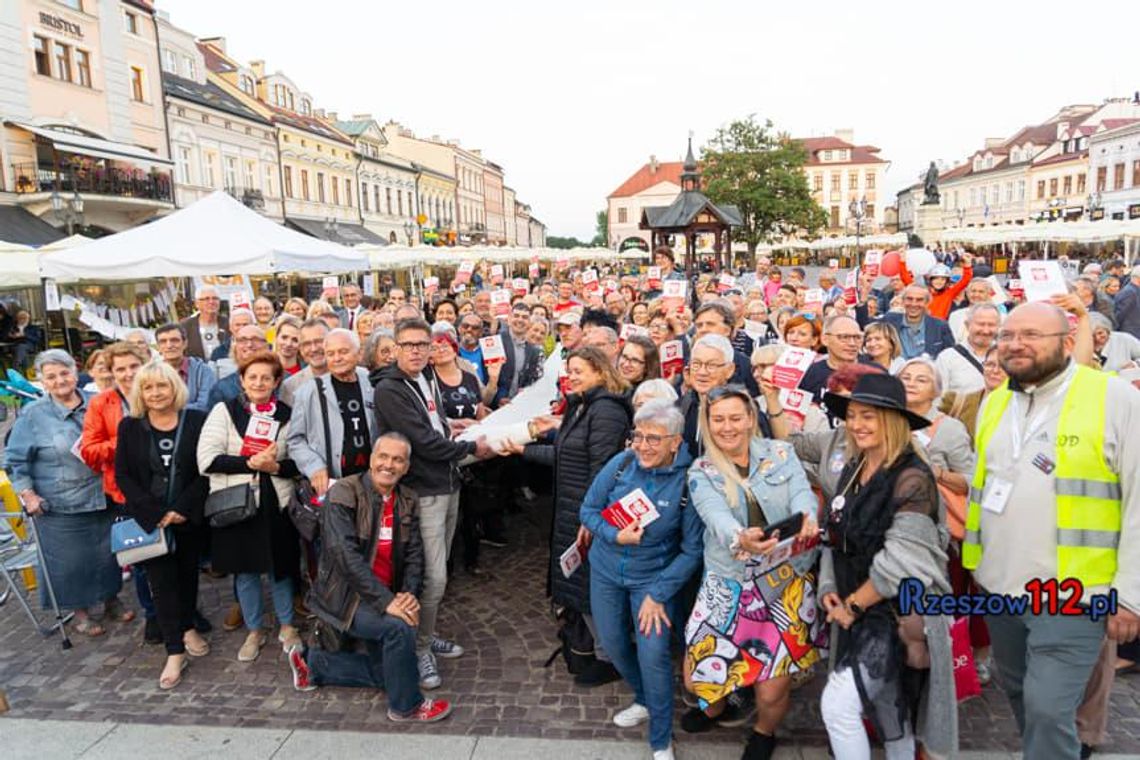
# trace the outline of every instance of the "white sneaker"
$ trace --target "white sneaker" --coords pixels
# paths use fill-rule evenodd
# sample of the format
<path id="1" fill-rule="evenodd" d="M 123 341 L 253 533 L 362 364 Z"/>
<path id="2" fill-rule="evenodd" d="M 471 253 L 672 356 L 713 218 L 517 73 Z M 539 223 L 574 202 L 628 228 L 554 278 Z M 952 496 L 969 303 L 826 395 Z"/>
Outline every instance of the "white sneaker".
<path id="1" fill-rule="evenodd" d="M 617 726 L 623 728 L 630 728 L 641 724 L 645 722 L 649 719 L 649 713 L 647 707 L 637 703 L 633 703 L 632 705 L 616 713 L 613 718 L 613 723 Z"/>
<path id="2" fill-rule="evenodd" d="M 673 748 L 671 744 L 668 747 L 662 750 L 657 750 L 653 752 L 653 760 L 675 760 Z"/>

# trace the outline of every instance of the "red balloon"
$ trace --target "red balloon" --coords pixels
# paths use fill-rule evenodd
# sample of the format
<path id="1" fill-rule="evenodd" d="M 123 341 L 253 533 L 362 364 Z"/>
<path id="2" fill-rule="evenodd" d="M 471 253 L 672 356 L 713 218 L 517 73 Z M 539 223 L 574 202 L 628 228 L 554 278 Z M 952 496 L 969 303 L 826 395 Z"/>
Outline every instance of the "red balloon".
<path id="1" fill-rule="evenodd" d="M 880 266 L 880 273 L 885 276 L 889 277 L 893 277 L 899 274 L 900 268 L 900 253 L 897 251 L 890 251 L 883 255 Z"/>

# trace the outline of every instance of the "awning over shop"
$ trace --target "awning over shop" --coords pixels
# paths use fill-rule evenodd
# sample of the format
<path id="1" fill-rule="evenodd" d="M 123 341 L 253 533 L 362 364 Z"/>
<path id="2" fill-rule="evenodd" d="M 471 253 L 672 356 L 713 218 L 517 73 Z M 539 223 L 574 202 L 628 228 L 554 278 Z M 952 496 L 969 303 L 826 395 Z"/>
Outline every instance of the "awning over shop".
<path id="1" fill-rule="evenodd" d="M 387 245 L 388 240 L 372 232 L 361 225 L 339 222 L 331 232 L 326 230 L 324 221 L 289 217 L 285 220 L 287 225 L 299 231 L 314 237 L 343 245 L 352 246 L 360 244 Z"/>
<path id="2" fill-rule="evenodd" d="M 0 206 L 0 240 L 25 245 L 38 246 L 54 242 L 66 237 L 65 233 L 20 206 Z"/>
<path id="3" fill-rule="evenodd" d="M 169 167 L 174 165 L 171 161 L 161 158 L 148 149 L 125 143 L 115 142 L 52 128 L 31 126 L 15 122 L 8 122 L 13 126 L 36 135 L 52 143 L 57 150 L 102 158 Z"/>

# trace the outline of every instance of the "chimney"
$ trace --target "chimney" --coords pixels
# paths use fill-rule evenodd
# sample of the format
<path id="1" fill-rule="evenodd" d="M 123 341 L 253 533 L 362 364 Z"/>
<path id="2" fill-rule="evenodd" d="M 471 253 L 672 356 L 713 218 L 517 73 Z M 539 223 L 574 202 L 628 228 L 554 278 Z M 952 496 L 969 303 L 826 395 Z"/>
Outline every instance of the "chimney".
<path id="1" fill-rule="evenodd" d="M 1065 132 L 1067 132 L 1070 126 L 1070 122 L 1066 121 L 1061 121 L 1057 123 L 1057 128 L 1056 139 L 1060 140 Z"/>
<path id="2" fill-rule="evenodd" d="M 264 60 L 254 60 L 249 63 L 249 67 L 253 72 L 256 79 L 259 80 L 263 79 L 265 75 L 265 65 Z"/>
<path id="3" fill-rule="evenodd" d="M 1005 142 L 1005 138 L 1001 137 L 992 137 L 985 139 L 985 149 L 990 150 L 1001 146 Z"/>
<path id="4" fill-rule="evenodd" d="M 656 156 L 651 154 L 648 165 L 649 167 L 650 174 L 656 174 L 659 167 L 659 163 Z"/>
<path id="5" fill-rule="evenodd" d="M 322 109 L 316 109 L 314 113 L 321 114 L 320 118 L 324 118 L 331 122 L 335 122 L 339 120 L 336 112 L 330 111 L 326 112 Z"/>
<path id="6" fill-rule="evenodd" d="M 217 37 L 202 38 L 201 42 L 210 45 L 219 50 L 223 54 L 227 54 L 226 43 L 226 38 L 219 36 Z"/>
<path id="7" fill-rule="evenodd" d="M 845 129 L 837 129 L 834 134 L 836 138 L 854 146 L 854 133 L 853 129 L 847 128 Z"/>

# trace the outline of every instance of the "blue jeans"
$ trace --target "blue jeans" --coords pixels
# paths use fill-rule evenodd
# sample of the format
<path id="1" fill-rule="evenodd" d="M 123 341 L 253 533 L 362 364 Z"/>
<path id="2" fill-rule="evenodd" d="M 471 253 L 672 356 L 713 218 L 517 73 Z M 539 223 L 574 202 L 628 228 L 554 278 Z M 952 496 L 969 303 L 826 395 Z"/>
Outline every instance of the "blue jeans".
<path id="1" fill-rule="evenodd" d="M 157 614 L 145 568 L 140 565 L 132 565 L 131 570 L 134 580 L 137 599 L 146 619 L 156 619 Z"/>
<path id="2" fill-rule="evenodd" d="M 591 573 L 590 604 L 600 643 L 612 659 L 613 664 L 634 691 L 635 701 L 649 709 L 649 744 L 654 751 L 666 749 L 672 743 L 673 683 L 670 650 L 672 629 L 663 627 L 661 635 L 651 632 L 648 637 L 636 630 L 637 615 L 648 592 L 647 586 L 630 586 L 608 578 L 595 571 Z M 684 626 L 684 621 L 677 620 L 673 599 L 664 603 L 669 618 L 674 626 Z M 636 650 L 630 636 L 631 632 L 636 632 Z"/>
<path id="3" fill-rule="evenodd" d="M 254 631 L 261 629 L 263 614 L 262 575 L 254 573 L 238 573 L 234 582 L 236 594 L 247 630 Z M 270 576 L 271 595 L 275 614 L 279 625 L 292 625 L 293 617 L 293 580 L 288 577 L 276 580 Z"/>
<path id="4" fill-rule="evenodd" d="M 363 603 L 358 609 L 347 632 L 350 636 L 363 640 L 367 649 L 367 654 L 351 652 L 330 652 L 319 649 L 310 649 L 307 658 L 314 684 L 383 689 L 387 694 L 389 707 L 393 712 L 407 713 L 418 707 L 424 699 L 420 690 L 416 651 L 416 631 L 405 622 L 393 616 L 377 612 Z"/>

